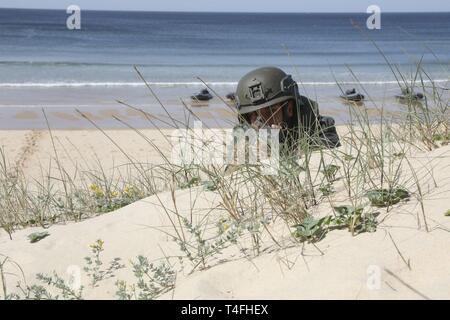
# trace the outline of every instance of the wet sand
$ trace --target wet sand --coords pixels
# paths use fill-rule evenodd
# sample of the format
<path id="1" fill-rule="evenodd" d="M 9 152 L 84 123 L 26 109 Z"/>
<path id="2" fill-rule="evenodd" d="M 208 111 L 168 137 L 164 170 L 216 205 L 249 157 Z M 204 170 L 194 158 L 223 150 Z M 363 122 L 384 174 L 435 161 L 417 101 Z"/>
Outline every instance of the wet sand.
<path id="1" fill-rule="evenodd" d="M 197 117 L 210 127 L 231 127 L 236 120 L 235 108 L 232 102 L 225 99 L 225 95 L 235 89 L 233 86 L 221 86 L 210 88 L 218 94 L 209 102 L 193 102 L 189 96 L 197 91 L 202 87 L 155 87 L 154 91 L 164 108 L 148 89 L 142 86 L 134 87 L 57 87 L 53 88 L 31 87 L 4 87 L 0 92 L 0 130 L 46 129 L 47 127 L 42 111 L 43 107 L 46 112 L 50 126 L 54 129 L 89 129 L 95 127 L 75 110 L 77 109 L 84 113 L 100 127 L 108 129 L 120 129 L 129 126 L 136 128 L 152 128 L 157 127 L 166 128 L 175 127 L 174 121 L 170 117 L 174 118 L 179 126 L 190 123 Z M 406 112 L 407 108 L 395 99 L 395 94 L 399 93 L 399 86 L 393 84 L 367 85 L 357 90 L 367 96 L 366 102 L 357 106 L 346 103 L 339 97 L 341 90 L 352 86 L 348 85 L 340 88 L 336 85 L 315 86 L 311 85 L 300 85 L 300 93 L 318 102 L 321 114 L 333 116 L 338 124 L 343 124 L 349 122 L 350 118 L 349 112 L 353 107 L 366 109 L 369 115 L 376 117 L 382 107 L 385 114 L 395 115 Z M 126 124 L 122 123 L 115 118 L 123 120 Z M 146 114 L 136 109 L 142 109 Z"/>

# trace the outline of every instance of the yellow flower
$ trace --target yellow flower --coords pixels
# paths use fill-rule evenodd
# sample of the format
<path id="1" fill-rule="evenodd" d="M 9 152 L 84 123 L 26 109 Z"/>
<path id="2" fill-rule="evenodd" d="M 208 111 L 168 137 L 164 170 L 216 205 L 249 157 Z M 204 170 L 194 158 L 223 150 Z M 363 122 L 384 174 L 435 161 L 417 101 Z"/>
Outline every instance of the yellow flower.
<path id="1" fill-rule="evenodd" d="M 103 191 L 97 184 L 93 184 L 89 186 L 90 190 L 94 193 L 96 197 L 100 197 L 104 196 L 104 192 Z"/>
<path id="2" fill-rule="evenodd" d="M 137 188 L 131 185 L 125 185 L 124 190 L 123 188 L 123 193 L 129 197 L 133 198 L 135 197 L 139 197 L 143 196 L 143 193 Z"/>
<path id="3" fill-rule="evenodd" d="M 128 195 L 132 194 L 133 192 L 134 191 L 132 186 L 126 185 L 123 190 L 124 193 Z"/>
<path id="4" fill-rule="evenodd" d="M 90 246 L 92 249 L 101 251 L 103 249 L 104 241 L 100 239 L 97 240 L 97 241 L 90 245 Z"/>
<path id="5" fill-rule="evenodd" d="M 117 191 L 112 191 L 110 194 L 111 198 L 112 196 L 113 198 L 118 196 L 119 195 Z"/>
<path id="6" fill-rule="evenodd" d="M 220 227 L 222 231 L 223 232 L 224 232 L 229 229 L 231 225 L 230 224 L 228 220 L 224 218 L 223 218 L 219 220 Z"/>

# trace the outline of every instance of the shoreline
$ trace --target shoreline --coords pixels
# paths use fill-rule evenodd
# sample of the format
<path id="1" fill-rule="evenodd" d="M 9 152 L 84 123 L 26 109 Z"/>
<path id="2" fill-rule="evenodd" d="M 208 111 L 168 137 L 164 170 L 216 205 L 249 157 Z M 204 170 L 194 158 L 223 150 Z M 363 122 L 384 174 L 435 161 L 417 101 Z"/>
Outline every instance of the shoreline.
<path id="1" fill-rule="evenodd" d="M 229 127 L 237 118 L 233 115 L 234 107 L 233 102 L 225 100 L 225 95 L 233 91 L 234 86 L 214 88 L 219 96 L 207 103 L 191 102 L 190 95 L 196 92 L 199 88 L 155 88 L 155 94 L 163 104 L 164 109 L 145 87 L 133 88 L 118 87 L 114 88 L 4 88 L 0 93 L 0 130 L 12 130 L 43 129 L 47 128 L 41 109 L 46 108 L 51 128 L 68 130 L 81 129 L 89 129 L 93 127 L 86 121 L 82 119 L 74 110 L 77 109 L 91 116 L 102 128 L 115 129 L 120 129 L 124 126 L 111 117 L 116 116 L 129 122 L 132 127 L 141 129 L 155 127 L 169 128 L 163 121 L 155 121 L 155 125 L 151 124 L 142 113 L 131 108 L 121 105 L 118 101 L 143 110 L 151 115 L 169 122 L 166 111 L 177 120 L 184 123 L 189 116 L 186 106 L 210 127 Z M 340 99 L 341 91 L 350 87 L 326 86 L 303 86 L 299 84 L 300 93 L 318 102 L 320 114 L 334 117 L 337 124 L 344 124 L 349 122 L 350 118 L 349 113 L 351 106 Z M 362 87 L 354 86 L 358 91 L 368 96 L 365 102 L 358 107 L 365 107 L 369 114 L 376 118 L 380 113 L 376 110 L 383 108 L 383 112 L 394 114 L 399 113 L 404 113 L 408 110 L 394 97 L 400 90 L 397 85 L 370 85 Z M 448 91 L 443 91 L 443 99 L 450 95 Z M 370 97 L 366 92 L 370 92 Z"/>
<path id="2" fill-rule="evenodd" d="M 51 129 L 64 130 L 80 130 L 97 129 L 86 119 L 85 119 L 76 111 L 77 109 L 91 119 L 95 124 L 104 129 L 112 129 L 117 130 L 134 128 L 139 129 L 160 128 L 169 129 L 174 126 L 173 122 L 168 116 L 162 107 L 156 104 L 136 107 L 141 110 L 132 109 L 118 104 L 115 106 L 100 106 L 76 107 L 72 106 L 56 107 L 0 107 L 0 130 L 43 130 L 48 129 L 42 110 L 43 108 L 47 116 Z M 205 124 L 211 127 L 226 127 L 235 121 L 231 109 L 218 104 L 200 105 L 191 104 L 189 107 Z M 171 116 L 177 121 L 179 125 L 193 122 L 194 118 L 191 114 L 190 119 L 187 111 L 182 105 L 170 105 L 165 107 Z M 125 122 L 122 123 L 113 117 L 115 117 Z"/>

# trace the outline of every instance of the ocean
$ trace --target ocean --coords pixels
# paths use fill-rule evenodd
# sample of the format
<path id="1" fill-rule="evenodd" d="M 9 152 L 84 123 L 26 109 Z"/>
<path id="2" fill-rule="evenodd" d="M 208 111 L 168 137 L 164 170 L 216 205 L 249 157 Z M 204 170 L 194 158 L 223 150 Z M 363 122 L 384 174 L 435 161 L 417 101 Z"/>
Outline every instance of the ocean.
<path id="1" fill-rule="evenodd" d="M 145 88 L 132 66 L 137 66 L 147 80 L 163 98 L 173 104 L 201 88 L 203 80 L 222 94 L 233 91 L 240 77 L 249 71 L 260 66 L 273 65 L 283 68 L 305 86 L 305 90 L 328 105 L 333 97 L 340 94 L 335 82 L 350 86 L 360 82 L 382 91 L 379 86 L 393 90 L 396 84 L 395 78 L 374 43 L 381 49 L 386 57 L 408 78 L 413 78 L 419 61 L 425 66 L 429 76 L 439 83 L 446 83 L 449 79 L 450 45 L 450 13 L 382 13 L 380 30 L 368 30 L 366 26 L 367 13 L 338 13 L 334 14 L 310 13 L 263 14 L 241 13 L 190 13 L 81 11 L 81 30 L 69 30 L 66 26 L 67 13 L 63 10 L 34 10 L 0 9 L 0 106 L 5 107 L 49 107 L 82 106 L 89 107 L 112 106 L 117 99 L 143 104 L 147 93 L 141 93 Z M 362 27 L 354 28 L 352 21 Z M 150 107 L 154 102 L 145 101 Z"/>

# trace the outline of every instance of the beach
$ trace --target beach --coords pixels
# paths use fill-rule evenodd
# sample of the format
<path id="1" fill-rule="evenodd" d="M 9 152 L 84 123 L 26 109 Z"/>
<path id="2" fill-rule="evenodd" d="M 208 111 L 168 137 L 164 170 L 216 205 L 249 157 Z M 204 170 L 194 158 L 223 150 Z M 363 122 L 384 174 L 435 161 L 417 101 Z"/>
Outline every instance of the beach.
<path id="1" fill-rule="evenodd" d="M 55 151 L 61 164 L 69 173 L 74 173 L 78 165 L 82 167 L 89 163 L 93 165 L 99 158 L 104 166 L 108 169 L 121 166 L 130 162 L 124 153 L 131 155 L 139 162 L 162 163 L 158 154 L 140 134 L 147 136 L 151 141 L 155 141 L 159 147 L 170 155 L 170 148 L 160 132 L 156 129 L 140 130 L 139 134 L 133 130 L 128 129 L 116 130 L 108 130 L 104 133 L 95 129 L 87 130 L 56 130 L 52 131 L 44 130 L 9 130 L 1 132 L 0 144 L 4 150 L 8 162 L 24 169 L 27 176 L 37 178 L 42 174 L 41 169 L 52 167 L 55 171 L 57 167 L 55 160 Z M 162 131 L 169 137 L 172 130 L 167 129 Z M 110 139 L 114 140 L 117 145 L 113 144 Z"/>
<path id="2" fill-rule="evenodd" d="M 65 11 L 0 9 L 0 248 L 0 299 L 119 299 L 123 300 L 182 299 L 450 299 L 449 256 L 450 208 L 450 167 L 449 13 L 385 13 L 382 29 L 368 32 L 354 27 L 365 24 L 365 13 L 302 14 L 83 11 L 83 29 L 76 31 L 65 28 Z M 224 152 L 236 151 L 234 129 L 239 122 L 239 102 L 226 98 L 236 91 L 240 78 L 251 70 L 269 65 L 280 67 L 296 81 L 299 95 L 318 102 L 320 116 L 315 131 L 298 132 L 295 143 L 279 147 L 277 139 L 267 140 L 266 127 L 259 129 L 257 150 L 263 149 L 255 163 L 239 162 L 239 155 Z M 206 88 L 213 98 L 203 102 L 191 97 Z M 329 144 L 324 137 L 336 128 L 340 144 Z M 346 91 L 353 89 L 362 96 L 361 102 L 346 99 Z M 269 153 L 278 161 L 264 163 Z M 287 108 L 281 120 L 291 116 Z"/>

